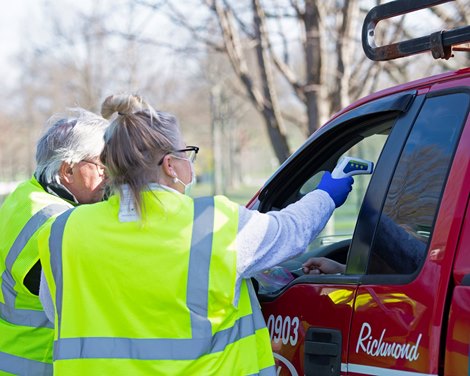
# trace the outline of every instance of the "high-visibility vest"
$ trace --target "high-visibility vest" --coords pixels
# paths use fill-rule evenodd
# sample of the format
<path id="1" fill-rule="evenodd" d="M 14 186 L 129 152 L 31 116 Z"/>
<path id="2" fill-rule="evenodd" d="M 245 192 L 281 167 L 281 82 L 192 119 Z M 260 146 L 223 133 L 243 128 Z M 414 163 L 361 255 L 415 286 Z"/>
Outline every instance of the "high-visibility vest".
<path id="1" fill-rule="evenodd" d="M 275 375 L 274 363 L 269 334 L 256 297 L 250 283 L 241 281 L 239 301 L 235 303 L 236 279 L 236 237 L 238 229 L 238 206 L 224 197 L 193 199 L 177 193 L 158 190 L 143 192 L 144 220 L 132 222 L 118 222 L 119 198 L 114 195 L 106 202 L 78 207 L 57 217 L 53 224 L 45 226 L 39 237 L 40 256 L 55 308 L 54 375 L 255 375 Z"/>
<path id="2" fill-rule="evenodd" d="M 25 277 L 39 259 L 36 240 L 37 231 L 50 217 L 59 214 L 72 206 L 59 198 L 45 192 L 36 179 L 32 179 L 20 184 L 5 200 L 0 209 L 0 357 L 0 374 L 29 375 L 39 376 L 52 374 L 53 326 L 47 319 L 37 295 L 32 294 L 23 283 Z"/>

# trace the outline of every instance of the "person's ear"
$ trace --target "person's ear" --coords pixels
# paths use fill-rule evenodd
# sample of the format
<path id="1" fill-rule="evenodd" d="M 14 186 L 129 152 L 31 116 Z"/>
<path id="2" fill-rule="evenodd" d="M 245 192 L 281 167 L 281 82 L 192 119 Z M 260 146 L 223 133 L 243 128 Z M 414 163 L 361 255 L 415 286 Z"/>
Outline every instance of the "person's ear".
<path id="1" fill-rule="evenodd" d="M 62 163 L 59 170 L 59 175 L 61 182 L 69 184 L 72 184 L 74 180 L 74 177 L 72 165 L 66 162 L 62 162 Z"/>
<path id="2" fill-rule="evenodd" d="M 169 177 L 173 179 L 174 178 L 178 176 L 174 167 L 173 160 L 171 157 L 171 155 L 166 155 L 165 157 L 164 155 L 162 166 L 163 172 Z"/>

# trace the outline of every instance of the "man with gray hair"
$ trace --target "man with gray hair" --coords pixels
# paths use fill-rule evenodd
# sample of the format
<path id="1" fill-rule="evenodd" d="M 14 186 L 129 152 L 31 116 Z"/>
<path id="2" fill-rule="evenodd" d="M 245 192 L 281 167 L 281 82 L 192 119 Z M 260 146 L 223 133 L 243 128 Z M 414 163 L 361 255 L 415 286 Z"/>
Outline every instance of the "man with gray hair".
<path id="1" fill-rule="evenodd" d="M 44 312 L 38 296 L 41 270 L 36 242 L 37 231 L 47 220 L 76 205 L 98 202 L 102 199 L 106 180 L 105 169 L 98 158 L 104 145 L 103 137 L 109 121 L 82 109 L 74 109 L 70 116 L 54 116 L 47 121 L 50 126 L 37 143 L 36 156 L 37 167 L 32 178 L 20 184 L 5 200 L 0 210 L 0 371 L 18 375 L 52 375 L 52 355 L 54 331 Z"/>

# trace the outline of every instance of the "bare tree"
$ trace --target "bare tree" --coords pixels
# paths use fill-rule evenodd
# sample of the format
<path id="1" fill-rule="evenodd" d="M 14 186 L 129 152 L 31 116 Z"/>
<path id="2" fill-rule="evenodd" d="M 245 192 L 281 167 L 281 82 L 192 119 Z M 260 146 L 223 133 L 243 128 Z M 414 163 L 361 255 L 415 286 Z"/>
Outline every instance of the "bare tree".
<path id="1" fill-rule="evenodd" d="M 405 82 L 417 76 L 413 67 L 420 57 L 396 62 L 372 63 L 365 58 L 360 45 L 360 25 L 368 6 L 383 1 L 347 0 L 188 0 L 184 2 L 165 0 L 124 0 L 117 2 L 106 0 L 95 1 L 86 12 L 71 5 L 67 18 L 58 7 L 58 2 L 43 0 L 45 18 L 41 24 L 47 25 L 49 38 L 27 45 L 18 60 L 22 73 L 20 82 L 12 96 L 21 112 L 2 121 L 2 130 L 23 139 L 2 146 L 0 158 L 5 161 L 10 157 L 2 152 L 15 145 L 16 156 L 21 154 L 21 170 L 32 171 L 34 143 L 45 119 L 52 113 L 76 105 L 97 111 L 101 100 L 109 93 L 119 91 L 137 91 L 157 99 L 156 104 L 179 113 L 186 124 L 196 125 L 195 117 L 209 122 L 209 88 L 223 81 L 223 89 L 218 98 L 218 115 L 224 121 L 236 121 L 239 106 L 232 98 L 239 93 L 259 113 L 278 162 L 283 162 L 291 153 L 294 129 L 306 137 L 318 128 L 332 114 L 356 99 L 380 88 L 385 79 L 388 84 Z M 188 61 L 200 68 L 214 52 L 223 55 L 233 75 L 228 79 L 217 76 L 209 81 L 207 77 L 189 84 L 188 76 L 177 65 Z M 470 4 L 465 0 L 457 0 L 454 5 L 433 8 L 434 19 L 445 20 L 446 28 L 468 23 Z M 399 35 L 412 38 L 414 29 L 401 18 L 378 32 L 386 42 Z M 433 62 L 420 69 L 422 75 L 433 73 L 441 67 Z M 174 61 L 167 78 L 161 71 L 160 61 Z M 162 32 L 169 20 L 174 30 Z M 445 62 L 447 70 L 454 67 L 451 62 Z M 198 102 L 203 95 L 204 105 Z"/>
<path id="2" fill-rule="evenodd" d="M 208 47 L 226 54 L 236 75 L 244 87 L 248 98 L 263 117 L 266 129 L 278 160 L 282 163 L 291 153 L 286 126 L 289 123 L 302 127 L 304 135 L 307 136 L 317 129 L 331 113 L 340 109 L 350 102 L 351 96 L 365 86 L 364 80 L 353 85 L 354 70 L 366 70 L 370 64 L 353 64 L 357 55 L 358 39 L 354 37 L 356 31 L 359 11 L 359 0 L 351 0 L 324 2 L 308 0 L 301 3 L 294 0 L 286 1 L 263 2 L 259 0 L 252 0 L 234 3 L 227 0 L 204 0 L 201 4 L 205 6 L 219 27 L 219 37 L 208 32 L 207 28 L 194 25 L 185 13 L 168 3 L 170 17 L 188 30 L 195 41 L 202 43 Z M 287 86 L 289 92 L 294 93 L 296 99 L 302 106 L 305 115 L 291 114 L 280 103 L 287 95 L 280 92 L 280 87 Z M 297 50 L 289 45 L 288 31 L 294 27 Z M 369 79 L 373 80 L 375 76 L 364 76 Z M 214 24 L 204 19 L 204 24 Z M 277 29 L 274 37 L 273 27 Z M 301 64 L 298 58 L 303 56 Z M 301 74 L 295 65 L 301 68 Z"/>
<path id="3" fill-rule="evenodd" d="M 243 85 L 247 97 L 262 116 L 272 145 L 279 162 L 284 161 L 290 154 L 287 126 L 297 125 L 301 127 L 305 136 L 310 135 L 333 113 L 341 109 L 357 98 L 377 89 L 385 73 L 387 81 L 405 82 L 413 77 L 410 61 L 378 63 L 369 62 L 364 56 L 360 42 L 360 27 L 370 2 L 355 0 L 318 1 L 314 0 L 273 0 L 269 1 L 255 0 L 234 1 L 228 0 L 201 0 L 179 7 L 170 1 L 166 5 L 166 12 L 175 24 L 186 29 L 191 36 L 191 47 L 199 43 L 213 50 L 226 53 L 235 74 Z M 403 19 L 394 20 L 382 34 L 385 41 L 401 36 L 406 37 L 412 34 Z M 449 19 L 469 7 L 461 0 L 454 6 L 438 16 Z M 292 93 L 300 105 L 293 114 L 286 105 L 288 93 Z M 187 10 L 200 4 L 208 10 L 207 15 L 194 16 L 193 12 Z M 139 0 L 141 5 L 149 7 L 154 3 L 150 0 Z M 214 33 L 214 22 L 218 27 L 218 33 Z M 434 68 L 442 64 L 431 64 Z"/>
<path id="4" fill-rule="evenodd" d="M 64 111 L 68 108 L 79 106 L 91 111 L 99 112 L 100 104 L 104 97 L 112 92 L 137 91 L 143 94 L 158 92 L 166 80 L 160 75 L 156 75 L 157 70 L 153 53 L 148 53 L 153 47 L 147 47 L 146 54 L 142 54 L 141 44 L 131 39 L 124 41 L 108 31 L 115 23 L 128 35 L 143 24 L 133 25 L 142 18 L 134 17 L 136 11 L 132 4 L 125 4 L 119 7 L 110 7 L 111 1 L 97 1 L 88 9 L 72 4 L 64 15 L 63 3 L 44 1 L 42 5 L 42 23 L 44 27 L 41 40 L 27 38 L 17 58 L 17 66 L 21 73 L 18 80 L 7 97 L 12 109 L 3 108 L 2 112 L 8 114 L 9 121 L 2 121 L 2 134 L 12 136 L 6 146 L 2 145 L 0 159 L 3 165 L 0 173 L 4 179 L 21 179 L 31 174 L 35 167 L 34 154 L 36 141 L 42 131 L 45 120 L 55 112 Z M 16 171 L 15 176 L 5 166 Z M 156 87 L 155 80 L 160 86 Z"/>

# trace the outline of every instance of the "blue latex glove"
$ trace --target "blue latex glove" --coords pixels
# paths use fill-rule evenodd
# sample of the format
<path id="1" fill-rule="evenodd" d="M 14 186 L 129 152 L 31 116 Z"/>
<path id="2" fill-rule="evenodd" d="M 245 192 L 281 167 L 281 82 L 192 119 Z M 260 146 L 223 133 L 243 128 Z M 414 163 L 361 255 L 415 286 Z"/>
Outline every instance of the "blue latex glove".
<path id="1" fill-rule="evenodd" d="M 330 171 L 325 171 L 319 184 L 317 188 L 324 191 L 328 193 L 333 200 L 335 204 L 336 208 L 342 205 L 346 200 L 349 193 L 352 189 L 352 185 L 354 181 L 352 177 L 339 178 L 339 179 L 332 178 Z"/>

